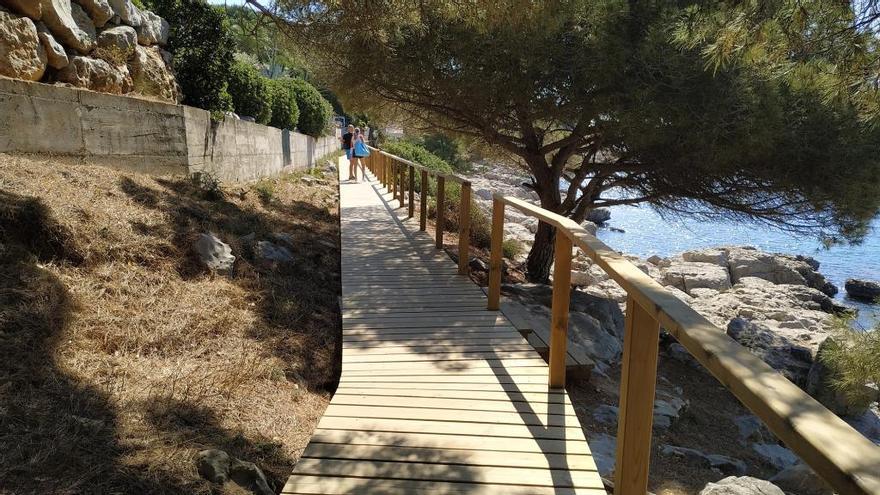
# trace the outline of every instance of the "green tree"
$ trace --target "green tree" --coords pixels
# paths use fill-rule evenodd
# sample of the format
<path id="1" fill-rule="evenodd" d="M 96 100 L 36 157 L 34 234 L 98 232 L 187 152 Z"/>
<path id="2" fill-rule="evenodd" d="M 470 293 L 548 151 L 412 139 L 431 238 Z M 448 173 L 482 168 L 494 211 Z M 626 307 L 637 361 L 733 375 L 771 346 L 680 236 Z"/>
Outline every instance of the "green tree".
<path id="1" fill-rule="evenodd" d="M 231 67 L 228 78 L 228 91 L 231 97 L 235 111 L 239 115 L 253 117 L 257 123 L 266 124 L 270 122 L 272 110 L 272 96 L 267 79 L 260 75 L 256 68 L 250 63 L 244 60 L 237 60 Z"/>
<path id="2" fill-rule="evenodd" d="M 272 94 L 272 101 L 270 125 L 282 129 L 287 129 L 292 130 L 296 128 L 299 116 L 299 110 L 297 104 L 295 95 L 290 84 L 290 80 L 282 79 L 275 79 L 268 81 Z"/>
<path id="3" fill-rule="evenodd" d="M 280 18 L 288 22 L 287 34 L 310 42 L 317 55 L 325 57 L 318 74 L 361 108 L 385 107 L 437 129 L 479 139 L 509 154 L 530 174 L 542 207 L 581 222 L 593 207 L 646 203 L 663 210 L 702 216 L 753 220 L 804 233 L 858 240 L 880 205 L 880 170 L 877 133 L 860 125 L 856 109 L 845 101 L 830 101 L 811 88 L 791 88 L 739 64 L 708 71 L 701 51 L 684 47 L 671 36 L 685 11 L 673 2 L 606 1 L 553 1 L 552 5 L 516 1 L 457 3 L 438 0 L 416 2 L 379 0 L 354 11 L 336 4 L 286 2 Z M 555 229 L 541 222 L 527 264 L 529 280 L 547 281 L 553 257 Z"/>
<path id="4" fill-rule="evenodd" d="M 331 104 L 324 98 L 316 88 L 304 80 L 298 79 L 291 79 L 288 84 L 295 97 L 297 105 L 299 109 L 299 117 L 297 125 L 297 130 L 302 133 L 318 137 L 326 131 L 332 118 L 333 112 Z"/>
<path id="5" fill-rule="evenodd" d="M 224 112 L 232 110 L 232 102 L 227 91 L 227 75 L 232 65 L 234 44 L 225 15 L 219 10 L 199 0 L 144 0 L 147 6 L 170 23 L 171 29 L 168 48 L 173 55 L 172 64 L 184 97 L 182 103 L 211 111 L 216 119 Z"/>

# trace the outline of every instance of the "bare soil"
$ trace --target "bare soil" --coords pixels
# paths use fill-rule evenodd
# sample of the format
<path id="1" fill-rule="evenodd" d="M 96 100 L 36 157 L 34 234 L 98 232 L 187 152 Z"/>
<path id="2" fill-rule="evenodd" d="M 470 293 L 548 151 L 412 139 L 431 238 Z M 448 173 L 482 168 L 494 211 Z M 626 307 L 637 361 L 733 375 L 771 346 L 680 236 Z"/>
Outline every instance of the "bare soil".
<path id="1" fill-rule="evenodd" d="M 219 448 L 261 467 L 276 490 L 281 488 L 327 404 L 338 379 L 340 350 L 338 190 L 335 175 L 314 181 L 295 174 L 254 185 L 208 187 L 196 185 L 188 178 L 150 177 L 98 167 L 67 158 L 0 154 L 0 493 L 30 494 L 119 493 L 204 494 L 218 492 L 198 475 L 193 458 L 204 448 Z M 295 261 L 287 266 L 257 268 L 241 237 L 252 233 L 265 240 L 275 233 L 290 233 Z M 230 245 L 237 258 L 232 277 L 211 273 L 200 265 L 190 246 L 202 232 L 212 232 Z"/>

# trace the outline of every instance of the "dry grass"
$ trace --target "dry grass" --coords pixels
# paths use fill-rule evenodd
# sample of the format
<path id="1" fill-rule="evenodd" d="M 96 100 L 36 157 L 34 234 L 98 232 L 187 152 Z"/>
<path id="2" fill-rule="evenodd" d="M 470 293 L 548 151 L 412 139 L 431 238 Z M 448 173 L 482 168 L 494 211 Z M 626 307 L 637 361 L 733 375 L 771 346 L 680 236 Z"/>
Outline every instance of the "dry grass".
<path id="1" fill-rule="evenodd" d="M 308 185 L 293 176 L 274 181 L 273 196 L 267 201 L 249 188 L 226 189 L 223 199 L 212 199 L 187 179 L 141 177 L 60 158 L 0 155 L 0 489 L 0 493 L 211 493 L 217 490 L 199 478 L 192 459 L 202 448 L 219 448 L 259 465 L 279 490 L 325 407 L 338 376 L 339 312 L 338 198 L 334 177 L 320 185 Z M 292 234 L 296 263 L 273 271 L 255 268 L 238 238 L 253 232 L 259 240 L 279 231 Z M 209 230 L 231 245 L 237 258 L 234 278 L 211 274 L 200 267 L 190 248 L 193 238 Z"/>

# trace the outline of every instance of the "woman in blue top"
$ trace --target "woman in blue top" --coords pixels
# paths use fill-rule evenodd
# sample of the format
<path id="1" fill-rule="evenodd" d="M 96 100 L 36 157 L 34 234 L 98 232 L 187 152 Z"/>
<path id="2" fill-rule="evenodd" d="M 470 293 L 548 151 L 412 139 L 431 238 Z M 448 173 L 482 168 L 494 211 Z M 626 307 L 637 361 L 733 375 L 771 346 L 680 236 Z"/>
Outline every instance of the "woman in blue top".
<path id="1" fill-rule="evenodd" d="M 352 158 L 350 161 L 350 174 L 356 182 L 357 180 L 357 165 L 359 164 L 362 172 L 363 178 L 366 179 L 365 165 L 362 159 L 368 156 L 369 152 L 362 133 L 361 128 L 356 127 L 352 139 Z"/>

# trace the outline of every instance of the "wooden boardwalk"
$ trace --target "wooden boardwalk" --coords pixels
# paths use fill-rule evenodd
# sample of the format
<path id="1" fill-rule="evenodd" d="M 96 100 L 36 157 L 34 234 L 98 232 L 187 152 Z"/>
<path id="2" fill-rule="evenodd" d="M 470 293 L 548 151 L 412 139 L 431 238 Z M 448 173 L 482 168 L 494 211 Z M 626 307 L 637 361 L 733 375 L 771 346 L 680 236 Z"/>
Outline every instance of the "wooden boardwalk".
<path id="1" fill-rule="evenodd" d="M 547 365 L 502 314 L 486 310 L 487 299 L 481 289 L 456 272 L 456 266 L 445 254 L 435 249 L 430 235 L 418 231 L 418 219 L 406 220 L 406 212 L 376 183 L 341 183 L 343 356 L 340 385 L 282 493 L 287 494 L 407 493 L 420 494 L 605 494 L 604 488 L 572 405 L 563 390 L 549 390 Z M 339 172 L 347 174 L 347 163 L 340 161 Z"/>

